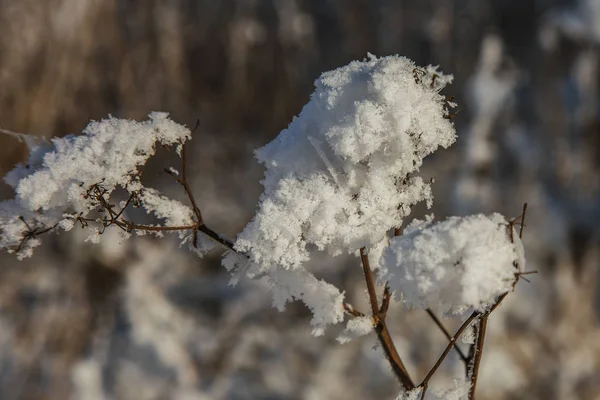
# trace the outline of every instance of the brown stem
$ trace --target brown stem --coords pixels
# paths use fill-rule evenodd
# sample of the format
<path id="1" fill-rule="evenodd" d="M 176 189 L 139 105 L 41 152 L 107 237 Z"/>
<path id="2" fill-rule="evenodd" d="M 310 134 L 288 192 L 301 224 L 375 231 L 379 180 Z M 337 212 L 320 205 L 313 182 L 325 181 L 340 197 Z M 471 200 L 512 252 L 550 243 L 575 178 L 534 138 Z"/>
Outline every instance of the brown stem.
<path id="1" fill-rule="evenodd" d="M 369 298 L 373 316 L 377 316 L 379 312 L 378 302 L 375 287 L 373 276 L 371 270 L 369 261 L 368 256 L 364 247 L 359 250 L 360 252 L 361 260 L 366 281 Z"/>
<path id="2" fill-rule="evenodd" d="M 419 386 L 423 388 L 421 395 L 421 399 L 424 399 L 425 393 L 428 387 L 428 384 L 433 375 L 435 374 L 453 347 L 455 346 L 456 340 L 458 340 L 466 328 L 470 325 L 472 321 L 480 315 L 480 313 L 475 311 L 470 316 L 461 326 L 457 331 L 454 336 L 450 338 L 450 342 L 449 343 L 440 357 Z"/>
<path id="3" fill-rule="evenodd" d="M 475 393 L 478 376 L 478 373 L 482 356 L 487 325 L 487 321 L 490 313 L 487 313 L 482 316 L 479 326 L 477 340 L 477 346 L 475 350 L 473 366 L 471 378 L 471 385 L 469 395 L 470 400 L 475 400 Z"/>
<path id="4" fill-rule="evenodd" d="M 230 249 L 235 251 L 233 242 L 223 237 L 205 225 L 200 225 L 196 224 L 192 225 L 176 226 L 157 226 L 136 224 L 127 220 L 119 219 L 121 220 L 111 222 L 118 226 L 130 230 L 140 230 L 156 232 L 163 231 L 167 231 L 196 230 L 202 232 L 217 242 Z"/>
<path id="5" fill-rule="evenodd" d="M 139 230 L 155 232 L 164 231 L 172 231 L 193 230 L 195 227 L 195 225 L 175 226 L 158 226 L 137 224 L 126 220 L 121 219 L 117 221 L 112 221 L 115 225 L 131 230 Z"/>
<path id="6" fill-rule="evenodd" d="M 364 275 L 366 280 L 368 293 L 377 335 L 386 356 L 395 374 L 406 389 L 410 390 L 414 388 L 414 384 L 407 371 L 398 353 L 385 322 L 385 316 L 380 315 L 380 309 L 378 304 L 374 281 L 367 254 L 363 246 L 360 252 Z"/>
<path id="7" fill-rule="evenodd" d="M 391 291 L 388 283 L 386 282 L 384 289 L 384 293 L 383 294 L 381 307 L 379 309 L 379 314 L 380 318 L 385 318 L 387 314 L 391 300 Z"/>
<path id="8" fill-rule="evenodd" d="M 204 233 L 205 234 L 214 240 L 233 251 L 237 253 L 237 252 L 234 248 L 234 243 L 231 241 L 225 238 L 205 225 L 203 224 L 199 226 L 198 226 L 197 230 Z"/>
<path id="9" fill-rule="evenodd" d="M 415 386 L 406 369 L 398 353 L 390 334 L 384 319 L 380 319 L 377 323 L 375 329 L 376 332 L 385 354 L 394 372 L 397 377 L 407 390 L 412 390 Z"/>
<path id="10" fill-rule="evenodd" d="M 441 322 L 429 307 L 425 310 L 428 314 L 436 324 L 438 327 L 444 334 L 448 340 L 451 340 L 451 335 Z M 459 354 L 462 360 L 465 362 L 469 359 L 468 358 L 459 347 L 455 346 L 454 348 Z"/>
<path id="11" fill-rule="evenodd" d="M 526 203 L 524 203 L 521 218 L 521 223 L 519 235 L 519 238 L 522 238 L 524 226 L 525 226 L 525 220 L 528 204 Z"/>

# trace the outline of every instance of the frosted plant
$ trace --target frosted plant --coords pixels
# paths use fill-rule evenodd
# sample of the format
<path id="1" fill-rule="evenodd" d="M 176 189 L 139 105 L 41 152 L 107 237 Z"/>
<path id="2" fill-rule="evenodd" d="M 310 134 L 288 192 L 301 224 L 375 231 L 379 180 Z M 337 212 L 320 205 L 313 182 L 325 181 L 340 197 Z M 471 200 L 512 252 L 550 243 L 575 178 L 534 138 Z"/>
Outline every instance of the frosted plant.
<path id="1" fill-rule="evenodd" d="M 42 234 L 70 229 L 78 225 L 90 231 L 89 241 L 96 242 L 105 229 L 120 229 L 124 240 L 133 233 L 174 234 L 200 256 L 218 243 L 227 249 L 222 263 L 236 281 L 245 277 L 264 280 L 271 287 L 275 306 L 282 310 L 290 300 L 302 300 L 312 312 L 313 335 L 322 335 L 326 327 L 349 318 L 345 331 L 338 339 L 342 343 L 374 331 L 395 374 L 406 390 L 407 398 L 424 398 L 429 381 L 453 347 L 469 367 L 465 382 L 442 396 L 449 399 L 473 398 L 487 317 L 512 289 L 525 267 L 522 245 L 514 229 L 517 220 L 508 221 L 498 214 L 488 216 L 454 217 L 440 223 L 416 221 L 408 226 L 404 235 L 393 238 L 387 247 L 388 233 L 393 230 L 397 236 L 413 205 L 422 202 L 432 205 L 431 183 L 416 175 L 427 155 L 456 141 L 451 100 L 439 93 L 453 79 L 431 66 L 422 69 L 406 58 L 395 56 L 378 58 L 369 54 L 369 58 L 325 73 L 315 82 L 316 90 L 300 114 L 270 143 L 256 151 L 257 158 L 265 167 L 264 189 L 255 216 L 233 242 L 208 228 L 188 183 L 185 144 L 191 137 L 191 130 L 170 120 L 166 113 L 152 113 L 145 123 L 113 118 L 90 123 L 80 136 L 69 136 L 46 143 L 31 143 L 29 164 L 18 166 L 4 178 L 15 190 L 15 198 L 0 203 L 0 247 L 21 257 L 31 256 Z M 412 308 L 425 308 L 450 340 L 442 356 L 420 384 L 413 383 L 387 329 L 386 316 L 392 298 Z M 371 313 L 362 313 L 347 302 L 341 289 L 314 276 L 306 266 L 317 250 L 335 256 L 343 253 L 359 255 L 369 294 Z M 191 204 L 187 205 L 162 195 L 158 190 L 143 185 L 141 168 L 159 145 L 174 148 L 182 160 L 181 168 L 164 168 L 183 188 Z M 431 311 L 432 305 L 451 313 L 473 312 L 454 335 L 450 335 Z M 474 331 L 472 356 L 465 356 L 454 344 L 470 326 Z M 379 255 L 379 279 L 385 288 L 379 301 L 368 254 Z M 131 208 L 142 208 L 162 224 L 143 224 L 130 219 Z M 518 221 L 522 226 L 526 209 Z"/>
<path id="2" fill-rule="evenodd" d="M 453 217 L 438 223 L 415 221 L 407 227 L 403 236 L 393 238 L 380 261 L 381 266 L 380 279 L 387 282 L 395 293 L 402 294 L 402 301 L 408 308 L 437 308 L 456 314 L 462 313 L 469 309 L 483 311 L 493 305 L 499 296 L 512 290 L 516 274 L 524 271 L 525 262 L 521 242 L 515 234 L 507 234 L 507 229 L 513 229 L 501 214 L 494 214 L 490 216 L 478 215 L 461 218 Z"/>
<path id="3" fill-rule="evenodd" d="M 51 143 L 42 143 L 30 147 L 30 158 L 27 164 L 18 166 L 7 174 L 4 181 L 15 189 L 15 199 L 0 202 L 0 247 L 18 253 L 19 258 L 31 256 L 33 248 L 40 244 L 39 235 L 55 229 L 71 230 L 77 224 L 90 229 L 89 241 L 96 242 L 103 229 L 113 225 L 122 229 L 125 237 L 132 231 L 178 231 L 183 242 L 191 242 L 193 237 L 177 227 L 193 227 L 193 209 L 178 202 L 160 195 L 158 191 L 142 186 L 140 179 L 140 169 L 154 153 L 156 145 L 175 146 L 181 153 L 183 143 L 191 137 L 190 130 L 168 119 L 168 114 L 153 112 L 147 122 L 138 122 L 113 118 L 90 123 L 79 137 L 73 135 L 53 139 Z M 164 220 L 165 224 L 159 227 L 137 225 L 125 219 L 123 212 L 129 205 L 140 207 Z M 117 204 L 113 196 L 118 189 L 124 189 L 128 195 L 128 199 Z M 199 244 L 195 241 L 195 248 L 208 249 L 213 244 L 204 241 Z"/>
<path id="4" fill-rule="evenodd" d="M 256 152 L 258 160 L 266 166 L 264 190 L 256 216 L 237 238 L 235 248 L 245 253 L 263 269 L 278 268 L 297 269 L 310 258 L 308 247 L 312 245 L 333 255 L 352 253 L 363 247 L 370 247 L 380 242 L 390 228 L 400 226 L 414 204 L 424 201 L 431 205 L 432 198 L 430 184 L 413 175 L 422 164 L 423 158 L 440 147 L 449 147 L 455 140 L 455 130 L 450 120 L 447 99 L 439 93 L 453 78 L 437 72 L 435 67 L 419 69 L 408 59 L 399 57 L 371 58 L 367 61 L 351 63 L 344 67 L 323 74 L 315 83 L 316 89 L 308 103 L 287 129 L 283 130 L 276 139 Z"/>

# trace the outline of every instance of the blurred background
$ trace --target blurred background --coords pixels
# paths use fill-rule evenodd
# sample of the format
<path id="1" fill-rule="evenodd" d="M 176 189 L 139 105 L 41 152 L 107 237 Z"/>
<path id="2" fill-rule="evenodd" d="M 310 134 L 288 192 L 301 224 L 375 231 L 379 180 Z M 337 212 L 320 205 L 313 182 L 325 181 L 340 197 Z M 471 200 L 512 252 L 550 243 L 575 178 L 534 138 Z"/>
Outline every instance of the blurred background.
<path id="1" fill-rule="evenodd" d="M 434 214 L 438 217 L 497 211 L 516 218 L 525 202 L 529 203 L 524 239 L 529 270 L 537 270 L 491 315 L 478 390 L 478 399 L 600 399 L 600 92 L 600 0 L 145 0 L 0 0 L 0 126 L 9 130 L 49 137 L 81 132 L 89 120 L 112 116 L 142 119 L 152 110 L 169 111 L 175 121 L 192 127 L 200 120 L 190 151 L 192 186 L 209 226 L 233 238 L 250 219 L 261 191 L 262 168 L 253 160 L 253 150 L 274 138 L 306 104 L 319 74 L 371 54 L 407 56 L 420 65 L 433 64 L 456 78 L 445 94 L 456 96 L 458 142 L 428 158 L 421 175 L 436 178 Z M 0 254 L 0 399 L 311 399 L 393 399 L 400 391 L 373 334 L 340 346 L 335 340 L 339 327 L 318 338 L 310 337 L 309 314 L 301 304 L 291 304 L 283 314 L 272 308 L 269 289 L 257 282 L 242 281 L 233 287 L 216 251 L 200 260 L 167 239 L 140 238 L 121 245 L 118 235 L 104 234 L 100 245 L 88 245 L 78 233 L 45 236 L 45 245 L 22 263 L 9 254 Z M 420 381 L 444 349 L 446 341 L 424 312 L 408 312 L 393 304 L 388 320 L 398 347 L 414 379 Z M 354 257 L 320 258 L 316 274 L 345 289 L 352 303 L 368 309 L 360 265 Z M 26 147 L 12 136 L 0 135 L 0 175 L 26 159 Z M 185 202 L 185 194 L 158 170 L 175 160 L 161 153 L 148 172 L 155 186 Z M 464 370 L 456 358 L 448 359 L 432 386 L 448 386 Z M 0 186 L 1 198 L 12 197 L 9 186 Z M 458 327 L 460 320 L 443 319 L 448 327 Z M 413 216 L 422 218 L 425 210 L 417 208 Z"/>

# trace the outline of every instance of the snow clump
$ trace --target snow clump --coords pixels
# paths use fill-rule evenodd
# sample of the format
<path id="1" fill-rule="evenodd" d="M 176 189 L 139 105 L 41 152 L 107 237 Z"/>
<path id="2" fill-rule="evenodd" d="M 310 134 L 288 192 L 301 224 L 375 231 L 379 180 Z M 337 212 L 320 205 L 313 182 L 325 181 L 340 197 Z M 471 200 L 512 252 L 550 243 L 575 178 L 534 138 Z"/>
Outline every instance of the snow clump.
<path id="1" fill-rule="evenodd" d="M 470 308 L 483 311 L 492 305 L 497 297 L 512 290 L 518 273 L 524 271 L 525 262 L 522 244 L 516 233 L 503 216 L 496 214 L 488 216 L 482 214 L 465 217 L 453 217 L 438 223 L 418 221 L 408 226 L 403 236 L 394 237 L 380 260 L 380 279 L 388 282 L 396 297 L 409 308 L 421 308 L 439 307 L 445 312 L 459 314 Z"/>
<path id="2" fill-rule="evenodd" d="M 110 117 L 101 121 L 93 121 L 84 130 L 82 135 L 70 135 L 47 142 L 34 143 L 30 148 L 30 156 L 27 165 L 19 165 L 5 176 L 5 182 L 14 188 L 16 194 L 13 199 L 0 202 L 0 248 L 13 252 L 18 248 L 19 258 L 31 256 L 33 248 L 41 243 L 37 236 L 28 238 L 28 234 L 48 231 L 55 227 L 67 230 L 72 229 L 77 218 L 85 218 L 99 207 L 93 196 L 87 194 L 95 184 L 107 201 L 117 188 L 125 189 L 131 193 L 135 191 L 142 193 L 143 188 L 137 177 L 138 170 L 154 153 L 156 144 L 180 146 L 192 136 L 189 129 L 170 120 L 167 113 L 152 112 L 147 121 L 141 122 Z M 190 223 L 192 212 L 189 208 L 159 196 L 156 191 L 149 191 L 145 194 L 146 210 L 168 220 L 176 224 Z M 98 231 L 97 227 L 90 225 L 90 231 Z"/>
<path id="3" fill-rule="evenodd" d="M 351 64 L 323 74 L 315 83 L 316 89 L 299 115 L 270 143 L 256 151 L 256 157 L 266 168 L 263 193 L 255 217 L 239 235 L 235 244 L 236 250 L 245 253 L 265 272 L 274 268 L 297 269 L 310 259 L 310 249 L 315 248 L 336 255 L 355 252 L 363 246 L 372 247 L 383 239 L 387 230 L 400 225 L 414 204 L 423 201 L 432 204 L 431 184 L 413 175 L 421 167 L 424 157 L 440 147 L 448 148 L 455 140 L 455 131 L 449 116 L 448 103 L 440 91 L 452 80 L 452 76 L 439 73 L 436 67 L 419 68 L 407 58 L 396 56 L 378 58 L 370 55 L 368 60 Z"/>

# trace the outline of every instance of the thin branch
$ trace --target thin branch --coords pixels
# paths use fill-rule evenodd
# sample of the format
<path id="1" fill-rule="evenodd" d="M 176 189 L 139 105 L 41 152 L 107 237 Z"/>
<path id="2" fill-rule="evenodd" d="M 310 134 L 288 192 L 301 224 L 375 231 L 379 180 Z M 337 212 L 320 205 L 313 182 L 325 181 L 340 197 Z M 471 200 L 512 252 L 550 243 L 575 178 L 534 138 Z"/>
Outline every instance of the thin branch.
<path id="1" fill-rule="evenodd" d="M 128 199 L 125 204 L 119 212 L 115 217 L 115 220 L 118 220 L 121 216 L 125 210 L 129 205 L 135 196 L 135 194 L 133 193 L 131 193 Z"/>
<path id="2" fill-rule="evenodd" d="M 111 223 L 131 231 L 135 230 L 139 230 L 155 232 L 164 231 L 180 231 L 185 230 L 200 231 L 219 243 L 228 248 L 235 251 L 233 242 L 223 237 L 205 225 L 198 226 L 198 224 L 179 226 L 158 226 L 137 224 L 126 220 L 121 219 L 119 220 L 111 221 Z"/>
<path id="3" fill-rule="evenodd" d="M 519 238 L 522 238 L 523 232 L 523 230 L 525 226 L 525 221 L 528 204 L 526 203 L 524 203 L 521 218 L 521 223 L 519 235 Z"/>
<path id="4" fill-rule="evenodd" d="M 398 353 L 390 334 L 385 320 L 382 319 L 377 321 L 375 328 L 377 335 L 386 356 L 394 372 L 397 377 L 407 390 L 412 390 L 415 386 L 406 369 Z"/>
<path id="5" fill-rule="evenodd" d="M 386 317 L 389 307 L 391 300 L 391 291 L 388 283 L 386 282 L 384 289 L 381 306 L 379 309 L 379 317 L 383 319 Z"/>
<path id="6" fill-rule="evenodd" d="M 195 225 L 171 226 L 162 226 L 146 225 L 138 224 L 125 220 L 121 219 L 117 221 L 108 221 L 120 227 L 126 228 L 131 231 L 136 230 L 155 232 L 166 231 L 176 231 L 191 230 L 195 229 Z"/>
<path id="7" fill-rule="evenodd" d="M 103 226 L 107 227 L 113 224 L 127 231 L 140 230 L 155 232 L 164 231 L 176 231 L 191 230 L 194 234 L 194 245 L 196 245 L 196 232 L 200 231 L 222 245 L 230 249 L 235 251 L 233 242 L 225 238 L 204 224 L 201 220 L 197 221 L 190 225 L 176 226 L 159 226 L 138 224 L 121 217 L 125 209 L 135 197 L 133 193 L 118 214 L 113 211 L 114 205 L 110 204 L 104 197 L 105 191 L 100 189 L 99 185 L 94 185 L 88 192 L 91 196 L 94 191 L 94 196 L 102 208 L 107 212 L 109 217 L 103 221 Z M 190 190 L 188 194 L 194 206 L 197 210 L 197 205 Z M 189 189 L 189 185 L 187 185 L 187 180 L 183 180 L 186 193 Z M 83 218 L 77 218 L 89 222 L 93 222 L 96 220 Z M 201 214 L 198 208 L 196 215 L 200 220 Z"/>
<path id="8" fill-rule="evenodd" d="M 46 140 L 43 136 L 39 136 L 17 132 L 0 127 L 0 134 L 4 134 L 16 138 L 19 142 L 24 143 L 28 146 L 33 142 L 42 142 Z"/>
<path id="9" fill-rule="evenodd" d="M 436 324 L 440 330 L 444 333 L 445 337 L 449 340 L 453 339 L 448 331 L 437 317 L 430 308 L 427 308 L 426 311 L 428 314 Z M 459 354 L 461 358 L 464 362 L 468 362 L 468 358 L 458 346 L 454 346 L 455 349 Z"/>
<path id="10" fill-rule="evenodd" d="M 360 255 L 367 286 L 368 293 L 373 316 L 377 316 L 379 312 L 378 302 L 375 287 L 373 276 L 371 270 L 369 261 L 368 256 L 364 247 L 360 249 Z"/>
<path id="11" fill-rule="evenodd" d="M 470 400 L 475 400 L 475 393 L 478 377 L 479 369 L 481 361 L 483 351 L 489 313 L 485 313 L 482 317 L 479 325 L 477 339 L 477 346 L 474 353 L 474 357 L 472 373 L 471 378 L 471 385 L 469 395 Z"/>
<path id="12" fill-rule="evenodd" d="M 465 375 L 466 379 L 470 379 L 472 375 L 473 368 L 476 350 L 476 343 L 477 337 L 479 330 L 479 325 L 475 323 L 474 327 L 476 338 L 475 336 L 475 341 L 471 344 L 469 345 L 469 349 L 468 358 L 465 364 Z"/>
<path id="13" fill-rule="evenodd" d="M 347 303 L 343 303 L 343 307 L 345 312 L 355 317 L 362 317 L 366 316 L 365 314 L 361 312 L 354 308 L 351 304 Z"/>
<path id="14" fill-rule="evenodd" d="M 98 206 L 98 211 L 105 214 L 101 219 L 87 218 L 80 213 L 77 217 L 73 217 L 75 222 L 80 222 L 82 227 L 86 227 L 91 222 L 100 224 L 102 229 L 98 232 L 102 234 L 106 228 L 114 225 L 123 230 L 129 232 L 135 230 L 155 232 L 168 231 L 172 232 L 189 230 L 193 231 L 193 245 L 197 246 L 197 233 L 201 232 L 227 248 L 236 252 L 233 242 L 219 234 L 204 224 L 203 217 L 189 184 L 187 168 L 187 143 L 183 143 L 182 152 L 182 179 L 175 178 L 183 187 L 192 206 L 193 213 L 196 220 L 193 224 L 177 226 L 161 226 L 138 224 L 123 217 L 124 212 L 131 203 L 136 199 L 137 193 L 131 193 L 123 207 L 117 212 L 114 205 L 105 196 L 109 191 L 103 187 L 104 179 L 100 182 L 89 187 L 83 197 L 92 199 L 94 206 Z M 25 219 L 21 218 L 27 229 L 17 249 L 18 253 L 28 241 L 55 228 L 58 224 L 43 229 L 39 228 L 32 228 Z M 0 133 L 8 134 L 21 139 L 29 136 L 0 128 Z M 192 133 L 199 127 L 198 120 Z M 174 175 L 171 171 L 166 170 L 169 174 Z"/>
<path id="15" fill-rule="evenodd" d="M 466 328 L 470 325 L 472 321 L 481 314 L 475 310 L 470 316 L 461 326 L 457 331 L 453 337 L 451 337 L 449 343 L 440 357 L 419 386 L 423 388 L 421 395 L 421 399 L 424 399 L 425 393 L 428 387 L 429 382 L 432 377 L 437 371 L 451 350 Z"/>
<path id="16" fill-rule="evenodd" d="M 407 371 L 405 366 L 398 353 L 385 322 L 385 318 L 382 318 L 378 304 L 374 281 L 367 254 L 364 247 L 360 249 L 362 264 L 367 286 L 376 332 L 385 354 L 395 374 L 408 391 L 414 388 L 414 384 Z"/>
<path id="17" fill-rule="evenodd" d="M 203 224 L 198 226 L 197 230 L 205 234 L 214 240 L 233 251 L 241 255 L 245 255 L 238 252 L 234 247 L 234 243 L 230 240 L 224 237 Z"/>

